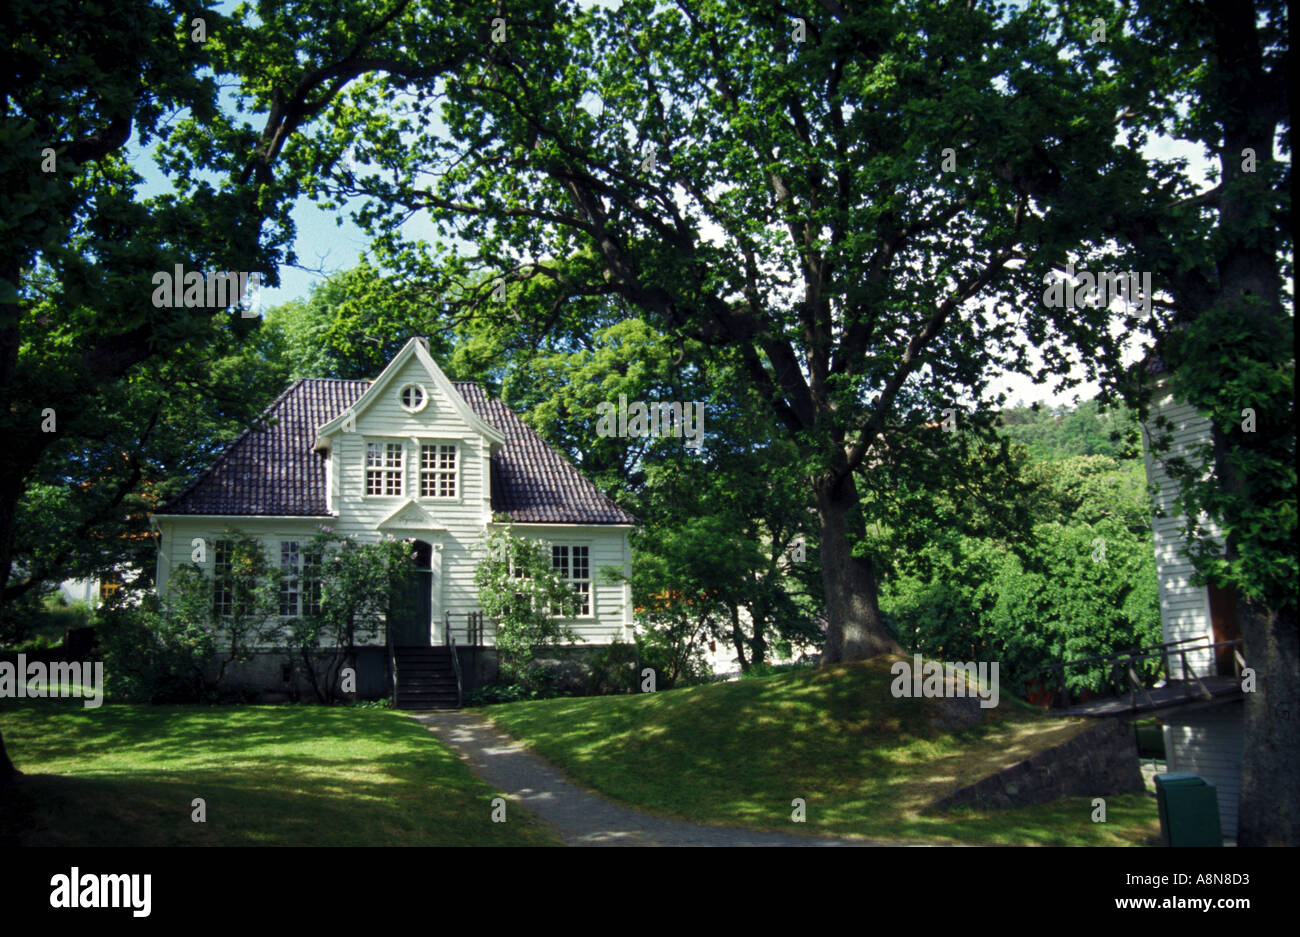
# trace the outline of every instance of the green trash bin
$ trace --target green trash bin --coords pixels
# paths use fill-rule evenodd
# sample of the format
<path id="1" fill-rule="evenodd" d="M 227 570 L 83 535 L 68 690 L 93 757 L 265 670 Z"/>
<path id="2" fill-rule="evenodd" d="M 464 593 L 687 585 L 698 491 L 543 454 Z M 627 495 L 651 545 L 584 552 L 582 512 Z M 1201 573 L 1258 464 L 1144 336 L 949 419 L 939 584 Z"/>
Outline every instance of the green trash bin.
<path id="1" fill-rule="evenodd" d="M 1169 772 L 1155 775 L 1154 779 L 1157 792 L 1159 813 L 1162 834 L 1167 846 L 1223 846 L 1216 788 L 1205 779 L 1190 772 Z"/>

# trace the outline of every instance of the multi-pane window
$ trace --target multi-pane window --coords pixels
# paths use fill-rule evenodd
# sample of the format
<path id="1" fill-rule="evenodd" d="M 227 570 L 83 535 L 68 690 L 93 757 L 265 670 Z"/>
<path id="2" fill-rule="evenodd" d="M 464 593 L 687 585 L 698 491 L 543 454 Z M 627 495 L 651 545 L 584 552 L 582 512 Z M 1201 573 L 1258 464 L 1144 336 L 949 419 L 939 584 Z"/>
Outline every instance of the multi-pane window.
<path id="1" fill-rule="evenodd" d="M 100 584 L 99 590 L 100 600 L 106 602 L 112 599 L 122 588 L 122 583 L 120 575 L 114 571 L 103 575 Z"/>
<path id="2" fill-rule="evenodd" d="M 215 616 L 228 616 L 232 614 L 234 597 L 233 580 L 233 542 L 229 540 L 216 540 L 214 547 L 213 607 Z"/>
<path id="3" fill-rule="evenodd" d="M 421 445 L 420 482 L 420 497 L 426 497 L 457 498 L 457 448 L 454 444 Z"/>
<path id="4" fill-rule="evenodd" d="M 367 443 L 365 469 L 366 495 L 403 495 L 403 486 L 404 446 L 400 443 Z"/>
<path id="5" fill-rule="evenodd" d="M 302 552 L 302 595 L 303 613 L 307 615 L 316 615 L 320 614 L 322 583 L 321 577 L 322 565 L 322 557 L 319 551 L 307 549 Z"/>
<path id="6" fill-rule="evenodd" d="M 296 616 L 299 612 L 299 603 L 301 564 L 301 558 L 298 541 L 281 541 L 281 574 L 279 594 L 279 614 L 283 616 Z"/>
<path id="7" fill-rule="evenodd" d="M 591 614 L 591 592 L 589 546 L 552 545 L 552 568 L 568 581 L 579 598 L 577 614 L 584 616 Z M 558 613 L 558 608 L 552 611 Z"/>

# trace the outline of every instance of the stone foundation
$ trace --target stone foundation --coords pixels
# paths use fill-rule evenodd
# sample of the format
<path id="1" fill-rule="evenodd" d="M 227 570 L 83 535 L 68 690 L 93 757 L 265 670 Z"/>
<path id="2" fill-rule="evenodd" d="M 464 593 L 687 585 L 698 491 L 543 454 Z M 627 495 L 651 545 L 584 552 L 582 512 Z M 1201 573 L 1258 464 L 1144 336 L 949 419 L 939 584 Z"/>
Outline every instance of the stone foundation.
<path id="1" fill-rule="evenodd" d="M 255 653 L 249 661 L 230 663 L 218 691 L 222 697 L 236 697 L 257 702 L 272 703 L 298 699 L 305 702 L 316 702 L 316 696 L 306 676 L 300 650 L 271 650 Z M 364 700 L 380 699 L 389 696 L 386 649 L 381 647 L 363 647 L 356 650 L 357 691 L 354 698 Z M 317 654 L 318 668 L 323 669 L 333 655 L 322 652 Z M 208 668 L 208 676 L 213 679 L 219 666 L 215 663 Z"/>
<path id="2" fill-rule="evenodd" d="M 295 698 L 312 703 L 317 699 L 305 674 L 299 651 L 278 649 L 258 652 L 249 661 L 229 664 L 219 690 L 221 696 L 265 703 L 284 702 Z M 560 690 L 579 693 L 588 685 L 593 671 L 591 660 L 608 649 L 608 645 L 583 645 L 570 647 L 547 648 L 537 653 L 536 662 L 555 672 Z M 357 699 L 368 700 L 386 698 L 390 692 L 387 651 L 385 647 L 362 647 L 357 650 Z M 495 648 L 458 646 L 457 652 L 461 667 L 464 694 L 500 680 L 499 658 Z M 209 677 L 215 677 L 217 665 L 209 667 Z M 319 653 L 322 664 L 332 655 Z M 629 658 L 629 669 L 634 662 Z"/>

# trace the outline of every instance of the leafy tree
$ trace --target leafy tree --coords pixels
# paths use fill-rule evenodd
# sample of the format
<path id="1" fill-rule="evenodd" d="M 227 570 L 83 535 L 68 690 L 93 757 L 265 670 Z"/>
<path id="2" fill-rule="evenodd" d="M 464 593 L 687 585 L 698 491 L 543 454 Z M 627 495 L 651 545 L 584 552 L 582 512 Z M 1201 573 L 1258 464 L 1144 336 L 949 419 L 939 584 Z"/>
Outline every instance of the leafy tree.
<path id="1" fill-rule="evenodd" d="M 1002 682 L 1016 692 L 1056 685 L 1055 665 L 1065 660 L 1105 655 L 1160 644 L 1161 626 L 1143 465 L 1135 459 L 1122 463 L 1103 456 L 1085 456 L 1023 465 L 1028 485 L 1021 493 L 1020 512 L 1037 520 L 1016 547 L 999 536 L 974 536 L 953 528 L 937 527 L 918 555 L 898 561 L 899 574 L 884 590 L 882 603 L 908 650 L 948 659 L 1000 661 Z M 1122 677 L 1095 666 L 1072 668 L 1064 674 L 1070 690 L 1114 691 L 1126 687 Z M 1149 675 L 1154 674 L 1158 661 L 1145 665 Z"/>
<path id="2" fill-rule="evenodd" d="M 152 276 L 182 263 L 186 270 L 262 272 L 268 285 L 278 285 L 278 264 L 293 261 L 290 206 L 320 174 L 337 171 L 349 141 L 316 130 L 318 121 L 351 83 L 374 73 L 432 80 L 481 50 L 490 25 L 467 7 L 440 8 L 399 0 L 379 10 L 366 3 L 337 4 L 324 19 L 314 2 L 242 5 L 226 16 L 190 0 L 164 7 L 145 0 L 70 8 L 22 0 L 7 7 L 11 76 L 0 104 L 0 177 L 7 204 L 0 230 L 0 429 L 6 441 L 6 459 L 0 463 L 0 579 L 8 600 L 21 499 L 45 464 L 68 457 L 55 444 L 117 423 L 129 410 L 127 389 L 147 364 L 201 347 L 209 321 L 222 310 L 154 307 Z M 95 477 L 109 492 L 96 498 L 109 507 L 136 470 L 118 465 L 118 448 Z M 131 164 L 149 160 L 172 190 L 142 196 L 143 175 Z M 0 784 L 11 779 L 7 758 L 0 757 Z M 86 449 L 84 436 L 71 444 L 73 452 Z M 223 99 L 223 86 L 233 86 L 237 94 Z"/>
<path id="3" fill-rule="evenodd" d="M 1149 272 L 1173 303 L 1157 306 L 1149 330 L 1158 337 L 1158 354 L 1170 374 L 1169 389 L 1212 419 L 1212 446 L 1175 475 L 1181 490 L 1183 516 L 1191 520 L 1192 561 L 1206 583 L 1235 589 L 1245 657 L 1261 680 L 1245 702 L 1245 738 L 1238 843 L 1300 845 L 1300 679 L 1300 628 L 1296 621 L 1297 594 L 1294 369 L 1294 316 L 1283 285 L 1292 272 L 1288 5 L 1278 0 L 1176 0 L 1170 3 L 1141 1 L 1108 13 L 1122 16 L 1124 32 L 1087 54 L 1110 57 L 1127 112 L 1143 118 L 1126 136 L 1134 174 L 1150 181 L 1133 198 L 1114 202 L 1107 227 L 1135 267 Z M 1182 162 L 1146 156 L 1147 126 L 1157 126 L 1206 154 L 1213 166 L 1210 187 L 1198 186 Z M 1151 375 L 1139 367 L 1127 381 L 1112 373 L 1144 420 L 1149 414 Z M 1202 515 L 1224 532 L 1222 538 L 1206 536 Z M 1166 445 L 1158 426 L 1151 442 L 1157 455 Z"/>
<path id="4" fill-rule="evenodd" d="M 1140 452 L 1140 426 L 1134 413 L 1125 406 L 1105 408 L 1095 399 L 1083 402 L 1074 408 L 1050 408 L 1041 404 L 1004 410 L 1000 415 L 1001 434 L 1026 446 L 1033 459 L 1058 459 L 1084 455 L 1101 455 L 1117 458 L 1130 457 Z"/>
<path id="5" fill-rule="evenodd" d="M 162 602 L 149 595 L 139 606 L 118 608 L 109 612 L 104 630 L 109 674 L 127 697 L 157 702 L 209 698 L 218 692 L 231 664 L 249 661 L 256 649 L 276 639 L 280 633 L 278 614 L 279 572 L 268 560 L 257 539 L 233 529 L 222 534 L 222 555 L 212 577 L 194 563 L 175 568 Z"/>
<path id="6" fill-rule="evenodd" d="M 287 624 L 289 639 L 318 700 L 324 703 L 339 700 L 342 668 L 356 665 L 355 651 L 358 641 L 375 639 L 386 618 L 394 592 L 411 566 L 411 544 L 388 537 L 376 543 L 363 543 L 324 529 L 306 546 L 303 593 L 305 613 Z"/>
<path id="7" fill-rule="evenodd" d="M 564 620 L 578 614 L 580 600 L 571 584 L 552 566 L 550 554 L 545 545 L 500 529 L 490 530 L 483 543 L 483 556 L 476 567 L 474 581 L 484 613 L 496 621 L 495 645 L 505 681 L 526 684 L 536 681 L 538 675 L 530 665 L 538 648 L 574 641 L 578 636 Z"/>
<path id="8" fill-rule="evenodd" d="M 431 337 L 431 352 L 444 361 L 450 354 L 450 335 L 438 327 L 439 309 L 365 262 L 327 278 L 312 288 L 308 300 L 292 302 L 267 310 L 266 328 L 276 336 L 280 356 L 290 379 L 330 377 L 348 379 L 374 379 L 414 334 Z"/>
<path id="9" fill-rule="evenodd" d="M 881 559 L 870 550 L 858 487 L 892 426 L 928 423 L 964 398 L 981 401 L 993 368 L 1028 371 L 1025 337 L 1048 347 L 1049 370 L 1062 371 L 1068 340 L 1104 337 L 1108 311 L 1051 309 L 1013 301 L 1041 289 L 1042 276 L 1073 243 L 1097 233 L 1096 207 L 1110 192 L 1114 155 L 1109 128 L 1116 114 L 1110 81 L 1093 58 L 1065 58 L 1042 37 L 1052 17 L 1042 8 L 930 2 L 803 5 L 780 12 L 762 3 L 629 1 L 615 10 L 561 6 L 547 21 L 512 16 L 506 38 L 443 84 L 422 83 L 412 108 L 442 106 L 444 128 L 414 127 L 375 146 L 378 161 L 400 168 L 387 179 L 373 175 L 335 190 L 337 198 L 362 195 L 385 262 L 416 283 L 443 276 L 443 260 L 400 238 L 398 220 L 426 208 L 447 235 L 471 246 L 465 265 L 511 282 L 550 280 L 558 311 L 572 308 L 562 298 L 616 297 L 665 335 L 731 351 L 796 450 L 818 514 L 828 621 L 825 660 L 854 659 L 898 648 L 877 611 Z M 346 137 L 376 123 L 392 89 L 381 80 L 353 92 L 337 132 Z M 930 487 L 944 488 L 955 460 L 936 459 Z M 551 276 L 549 258 L 572 259 L 561 277 Z M 469 302 L 490 310 L 491 296 L 483 293 Z M 1101 341 L 1099 355 L 1118 354 L 1116 345 Z"/>
<path id="10" fill-rule="evenodd" d="M 52 443 L 30 479 L 16 512 L 14 564 L 0 616 L 9 620 L 18 598 L 68 578 L 94 578 L 125 564 L 142 574 L 141 587 L 152 584 L 156 560 L 155 536 L 149 524 L 149 512 L 180 492 L 257 413 L 261 403 L 283 388 L 284 374 L 261 329 L 238 340 L 224 318 L 209 322 L 206 353 L 191 350 L 141 364 L 132 380 L 101 390 L 101 399 L 115 417 L 98 408 L 85 414 L 67 413 L 58 416 L 67 433 Z"/>

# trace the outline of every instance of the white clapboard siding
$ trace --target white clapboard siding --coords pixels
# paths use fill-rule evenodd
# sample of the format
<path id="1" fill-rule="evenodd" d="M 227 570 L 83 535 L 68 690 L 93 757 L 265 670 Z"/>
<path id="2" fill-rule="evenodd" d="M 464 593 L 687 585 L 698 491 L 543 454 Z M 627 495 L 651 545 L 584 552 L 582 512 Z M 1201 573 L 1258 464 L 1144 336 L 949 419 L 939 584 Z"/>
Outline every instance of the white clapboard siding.
<path id="1" fill-rule="evenodd" d="M 247 516 L 232 516 L 227 518 L 171 516 L 158 516 L 156 520 L 161 535 L 159 547 L 156 587 L 159 595 L 165 595 L 171 570 L 194 562 L 197 555 L 204 561 L 197 563 L 209 578 L 213 575 L 215 559 L 215 542 L 223 538 L 228 530 L 237 530 L 257 539 L 270 565 L 279 565 L 281 541 L 297 541 L 302 549 L 320 531 L 317 525 L 333 523 L 328 518 L 283 518 Z M 201 554 L 196 553 L 197 541 L 202 541 L 203 548 Z"/>
<path id="2" fill-rule="evenodd" d="M 212 572 L 212 543 L 226 527 L 236 527 L 259 539 L 272 562 L 279 563 L 280 540 L 309 541 L 323 523 L 339 534 L 374 543 L 385 535 L 425 540 L 433 545 L 432 608 L 433 640 L 441 643 L 445 612 L 457 615 L 456 628 L 464 628 L 464 613 L 481 609 L 473 579 L 488 526 L 503 526 L 517 534 L 543 541 L 589 547 L 592 582 L 592 615 L 568 622 L 582 643 L 602 644 L 631 638 L 632 617 L 630 585 L 606 582 L 600 571 L 604 566 L 630 572 L 628 528 L 616 525 L 572 525 L 492 524 L 490 470 L 491 445 L 459 413 L 413 354 L 379 395 L 355 417 L 355 426 L 329 434 L 329 506 L 335 518 L 294 518 L 157 516 L 156 521 L 162 535 L 158 564 L 158 589 L 164 592 L 170 568 L 190 561 L 191 539 L 207 538 L 207 573 Z M 455 444 L 458 448 L 458 489 L 456 498 L 419 498 L 419 444 Z M 406 453 L 402 496 L 365 495 L 365 442 L 402 442 Z M 411 382 L 422 387 L 430 400 L 419 413 L 409 413 L 399 405 L 398 391 Z M 375 643 L 385 643 L 381 632 Z"/>
<path id="3" fill-rule="evenodd" d="M 1212 636 L 1208 591 L 1206 587 L 1194 585 L 1194 568 L 1187 556 L 1182 517 L 1177 506 L 1177 484 L 1166 472 L 1163 461 L 1174 456 L 1189 456 L 1198 445 L 1210 442 L 1211 422 L 1185 402 L 1176 401 L 1162 383 L 1153 404 L 1151 423 L 1143 427 L 1147 479 L 1157 487 L 1152 506 L 1166 516 L 1152 516 L 1153 536 L 1164 642 Z M 1172 447 L 1158 459 L 1152 457 L 1150 440 L 1158 415 L 1171 421 Z M 1209 651 L 1187 654 L 1188 665 L 1198 674 L 1205 674 L 1212 663 Z M 1182 678 L 1178 658 L 1170 658 L 1171 677 Z M 1207 528 L 1217 537 L 1218 529 L 1211 523 Z"/>
<path id="4" fill-rule="evenodd" d="M 1241 768 L 1244 735 L 1242 704 L 1237 703 L 1166 719 L 1164 729 L 1167 770 L 1193 772 L 1216 786 L 1222 828 L 1224 837 L 1235 840 L 1237 831 Z"/>
<path id="5" fill-rule="evenodd" d="M 579 643 L 607 644 L 617 640 L 631 640 L 631 614 L 630 587 L 626 582 L 611 582 L 602 571 L 608 568 L 625 575 L 630 572 L 630 556 L 625 528 L 575 525 L 509 524 L 493 524 L 494 528 L 508 529 L 514 534 L 544 543 L 584 545 L 589 548 L 592 602 L 591 615 L 566 620 L 566 624 L 578 635 Z M 467 566 L 463 579 L 449 580 L 449 587 L 456 589 L 455 595 L 474 602 L 473 566 Z"/>

